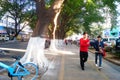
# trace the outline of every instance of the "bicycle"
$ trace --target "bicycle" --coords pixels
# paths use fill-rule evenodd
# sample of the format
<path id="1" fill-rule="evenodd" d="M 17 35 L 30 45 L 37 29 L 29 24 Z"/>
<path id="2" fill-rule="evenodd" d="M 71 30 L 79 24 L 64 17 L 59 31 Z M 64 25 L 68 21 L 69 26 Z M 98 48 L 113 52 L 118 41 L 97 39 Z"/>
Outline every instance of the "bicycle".
<path id="1" fill-rule="evenodd" d="M 0 61 L 0 66 L 6 69 L 7 69 L 8 73 L 8 75 L 11 79 L 12 80 L 13 80 L 13 77 L 17 77 L 18 80 L 23 80 L 21 79 L 30 80 L 36 80 L 36 79 L 38 76 L 38 69 L 37 65 L 34 65 L 36 64 L 29 62 L 31 63 L 27 63 L 23 64 L 22 63 L 18 61 L 18 57 L 14 57 L 16 56 L 12 57 L 16 59 L 16 62 L 11 66 L 9 66 L 1 62 Z"/>

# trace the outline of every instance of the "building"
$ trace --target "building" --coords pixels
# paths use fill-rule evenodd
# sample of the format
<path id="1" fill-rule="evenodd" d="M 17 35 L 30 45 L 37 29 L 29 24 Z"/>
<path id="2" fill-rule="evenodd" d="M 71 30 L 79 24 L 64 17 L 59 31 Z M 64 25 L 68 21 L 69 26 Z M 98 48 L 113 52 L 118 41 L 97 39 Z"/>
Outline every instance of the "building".
<path id="1" fill-rule="evenodd" d="M 14 21 L 14 20 L 9 17 L 9 15 L 11 14 L 7 13 L 1 18 L 0 23 L 0 34 L 2 34 L 6 35 L 8 32 L 10 37 L 15 30 L 14 29 L 15 24 Z M 24 36 L 27 36 L 27 39 L 28 37 L 29 39 L 33 31 L 32 30 L 29 26 L 27 26 L 20 32 L 19 37 L 19 39 L 21 35 L 21 38 Z M 22 24 L 21 23 L 19 29 L 23 28 L 22 27 Z M 26 37 L 25 37 L 25 38 L 26 38 Z"/>

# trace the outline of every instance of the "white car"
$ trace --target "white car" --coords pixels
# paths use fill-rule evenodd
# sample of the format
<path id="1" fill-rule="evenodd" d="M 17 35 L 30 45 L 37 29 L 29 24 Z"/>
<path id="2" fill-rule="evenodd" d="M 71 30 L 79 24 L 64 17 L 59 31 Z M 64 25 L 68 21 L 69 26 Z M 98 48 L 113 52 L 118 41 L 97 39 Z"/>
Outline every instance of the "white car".
<path id="1" fill-rule="evenodd" d="M 9 40 L 9 36 L 5 34 L 0 34 L 0 40 L 3 40 L 8 41 Z"/>
<path id="2" fill-rule="evenodd" d="M 111 37 L 107 38 L 103 38 L 103 42 L 108 46 L 116 45 L 116 41 L 117 37 L 112 38 L 114 37 L 111 38 Z"/>
<path id="3" fill-rule="evenodd" d="M 103 43 L 107 46 L 111 46 L 113 44 L 111 42 L 107 42 L 107 41 Z"/>

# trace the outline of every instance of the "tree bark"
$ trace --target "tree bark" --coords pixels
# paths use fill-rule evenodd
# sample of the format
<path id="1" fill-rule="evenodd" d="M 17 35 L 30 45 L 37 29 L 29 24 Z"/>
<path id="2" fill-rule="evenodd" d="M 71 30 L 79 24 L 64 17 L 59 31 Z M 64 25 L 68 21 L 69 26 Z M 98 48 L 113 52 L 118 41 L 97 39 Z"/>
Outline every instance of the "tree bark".
<path id="1" fill-rule="evenodd" d="M 33 32 L 33 35 L 31 36 L 36 37 L 46 37 L 47 36 L 46 31 L 47 33 L 47 26 L 49 26 L 50 18 L 50 17 L 46 9 L 45 8 L 45 1 L 43 0 L 36 0 L 36 10 L 38 18 L 38 21 L 36 26 Z"/>
<path id="2" fill-rule="evenodd" d="M 36 8 L 38 19 L 38 20 L 35 30 L 34 28 L 33 37 L 39 36 L 40 37 L 46 37 L 47 36 L 46 32 L 48 32 L 48 27 L 51 23 L 52 27 L 56 28 L 57 24 L 57 20 L 62 7 L 63 1 L 65 0 L 55 0 L 51 7 L 48 9 L 45 8 L 45 1 L 43 0 L 36 0 Z M 55 30 L 52 31 L 55 33 Z"/>

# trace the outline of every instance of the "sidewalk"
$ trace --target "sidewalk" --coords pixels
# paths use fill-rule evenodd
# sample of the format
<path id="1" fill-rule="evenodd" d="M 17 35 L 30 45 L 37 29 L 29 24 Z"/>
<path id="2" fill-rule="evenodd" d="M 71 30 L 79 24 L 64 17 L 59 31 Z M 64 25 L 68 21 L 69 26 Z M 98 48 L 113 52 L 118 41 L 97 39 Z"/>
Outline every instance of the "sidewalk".
<path id="1" fill-rule="evenodd" d="M 120 70 L 116 70 L 119 69 L 120 69 L 120 67 L 118 66 L 114 68 L 112 66 L 114 65 L 109 65 L 109 62 L 107 62 L 103 60 L 103 66 L 104 68 L 100 71 L 99 72 L 98 67 L 95 66 L 94 59 L 94 54 L 93 54 L 89 52 L 89 55 L 88 60 L 85 64 L 85 71 L 81 70 L 80 64 L 79 53 L 79 47 L 78 47 L 74 45 L 64 45 L 60 48 L 59 46 L 59 50 L 62 50 L 56 53 L 58 54 L 54 60 L 46 73 L 42 76 L 41 80 L 115 80 L 119 80 L 120 72 L 119 72 Z M 113 78 L 112 76 L 114 76 L 114 79 Z"/>
<path id="2" fill-rule="evenodd" d="M 42 79 L 37 79 L 39 80 L 119 80 L 119 75 L 120 77 L 119 70 L 118 71 L 113 69 L 112 67 L 105 63 L 103 63 L 104 65 L 104 69 L 101 71 L 98 70 L 94 63 L 94 55 L 91 53 L 89 53 L 89 57 L 87 63 L 85 65 L 85 71 L 82 71 L 79 62 L 80 64 L 79 57 L 79 47 L 78 47 L 74 45 L 67 45 L 67 46 L 63 44 L 63 45 L 57 47 L 57 48 L 59 51 L 52 52 L 48 50 L 45 51 L 46 54 L 45 54 L 47 58 L 51 61 L 49 67 L 47 71 L 41 78 Z M 0 80 L 9 80 L 11 79 L 7 77 L 7 73 L 0 72 Z M 13 63 L 11 58 L 7 58 L 11 56 L 11 54 L 9 55 L 5 57 L 0 57 L 4 59 L 1 59 L 1 60 L 8 61 L 8 63 L 11 61 L 10 65 L 11 64 Z M 21 57 L 22 56 L 25 54 L 23 53 L 21 53 Z M 113 74 L 115 78 L 113 79 L 112 78 Z M 14 53 L 13 55 L 14 55 L 18 53 Z M 20 53 L 18 54 L 19 56 L 20 54 Z M 10 53 L 12 53 L 11 51 Z"/>

